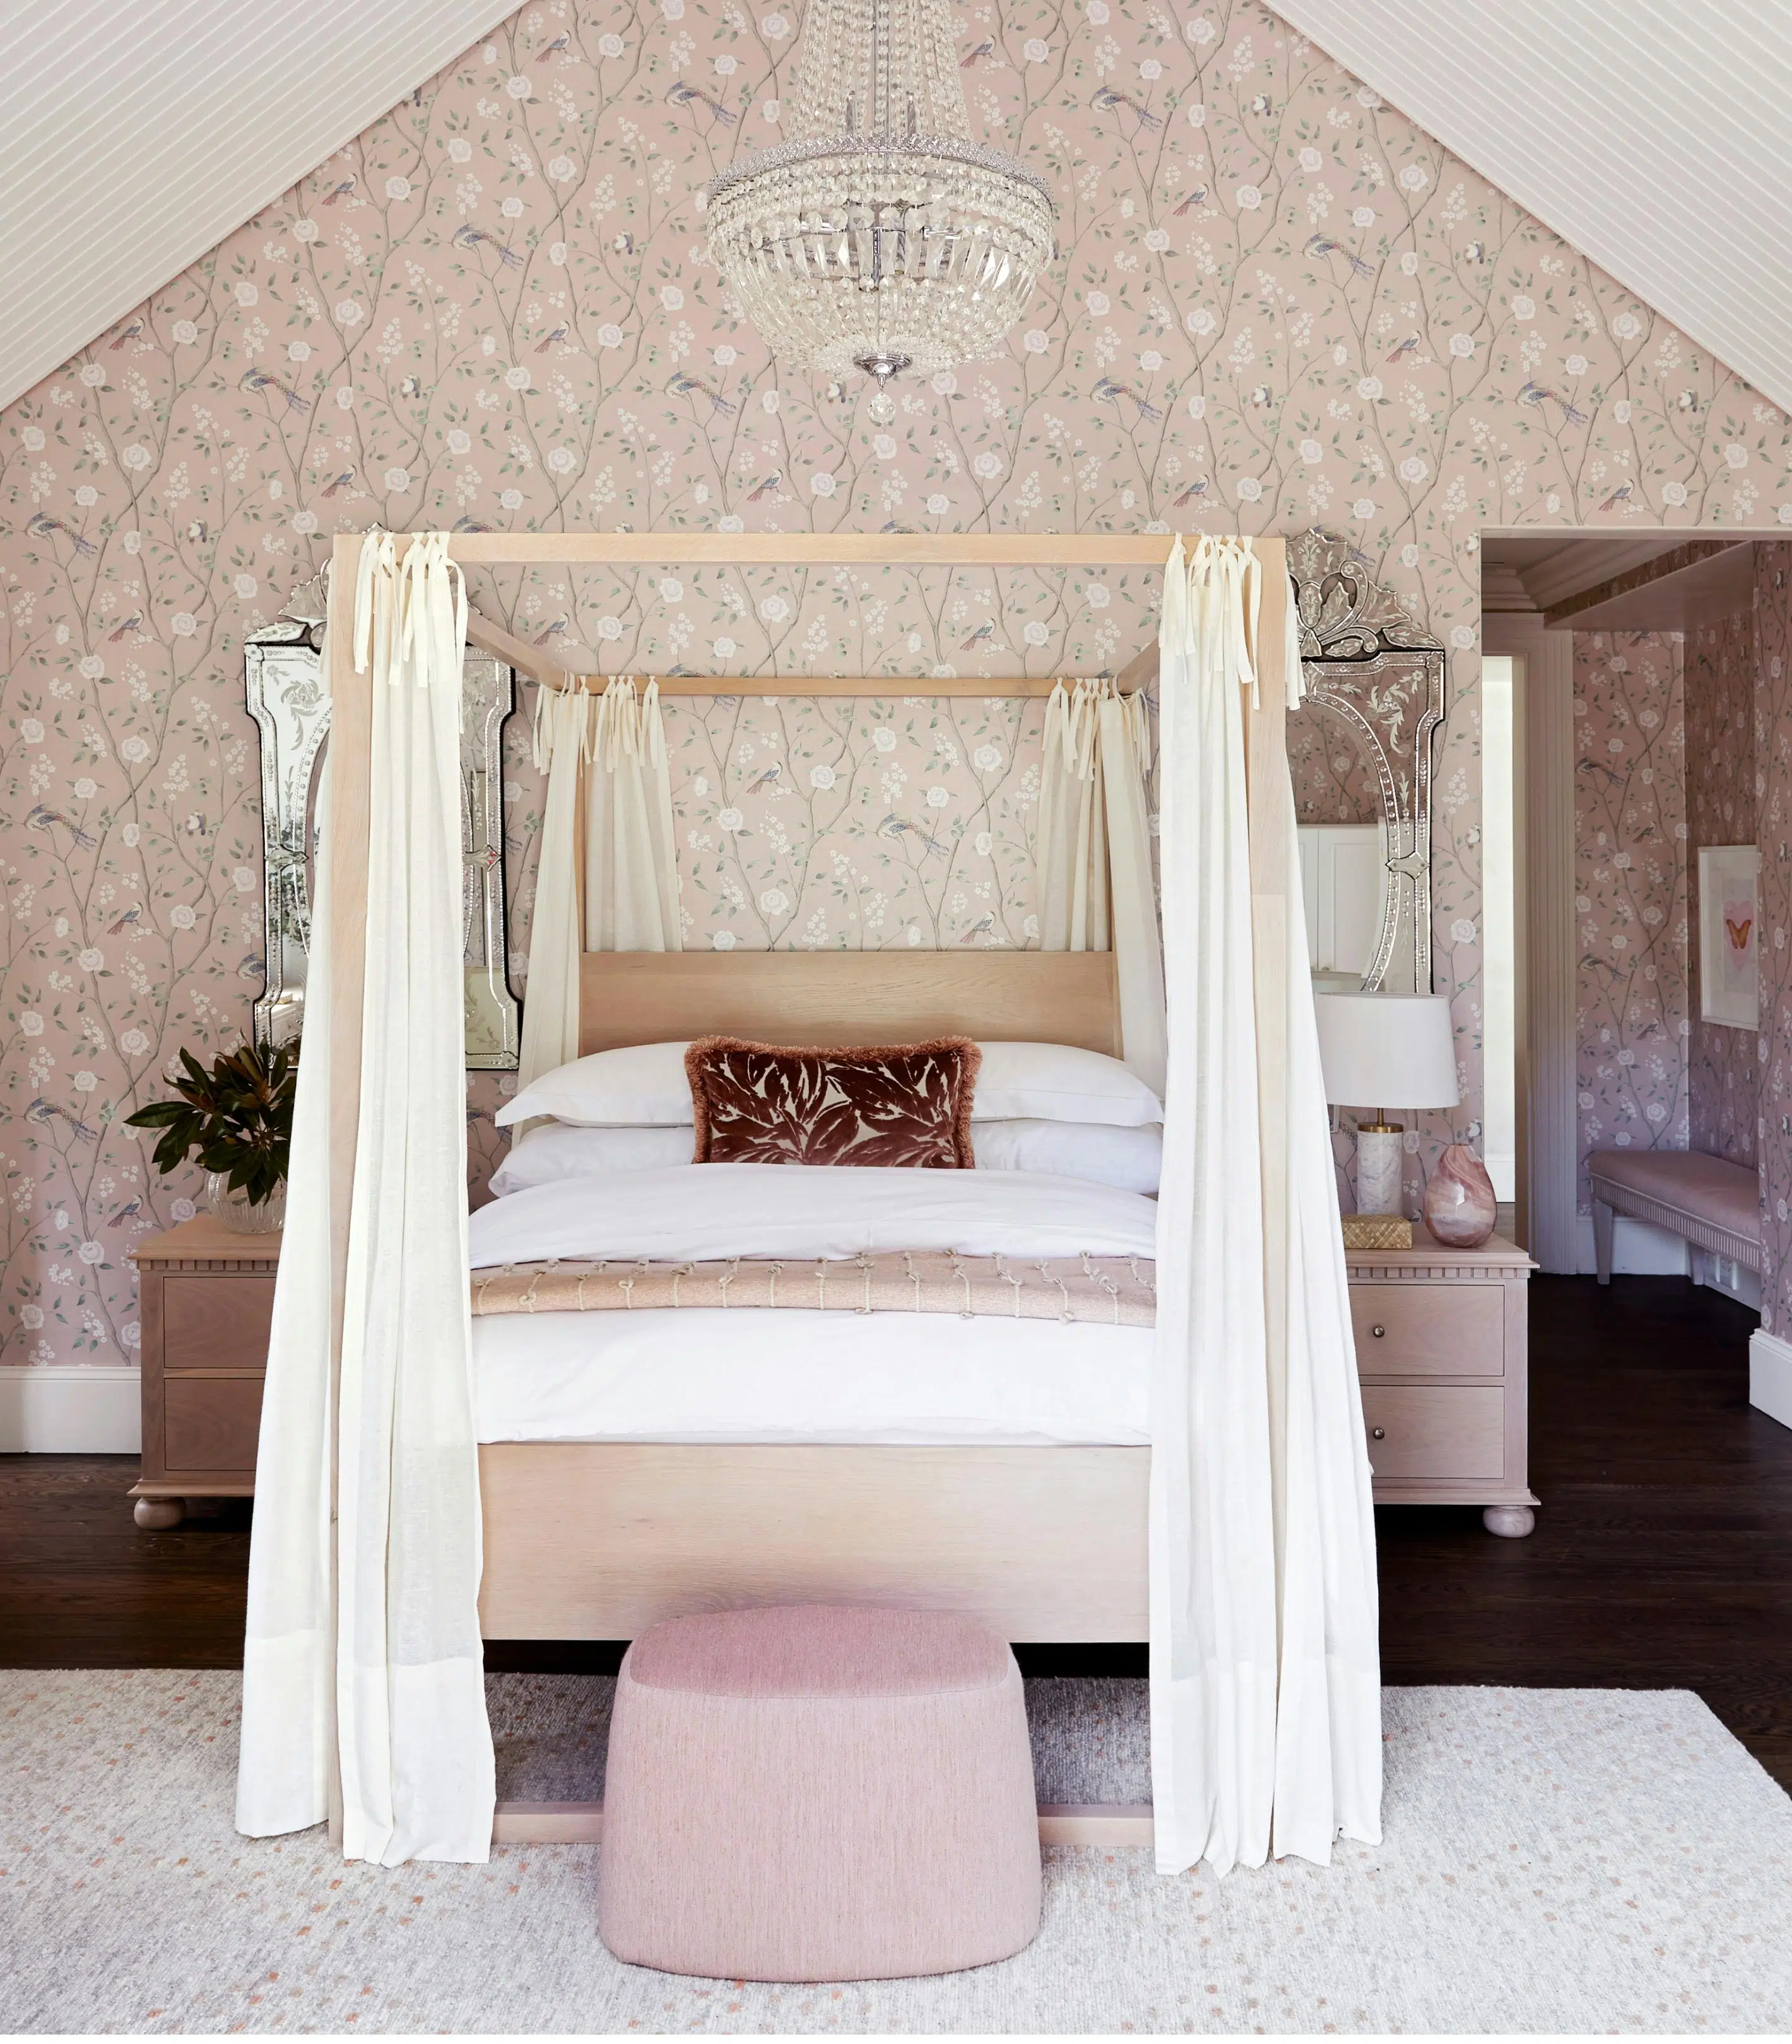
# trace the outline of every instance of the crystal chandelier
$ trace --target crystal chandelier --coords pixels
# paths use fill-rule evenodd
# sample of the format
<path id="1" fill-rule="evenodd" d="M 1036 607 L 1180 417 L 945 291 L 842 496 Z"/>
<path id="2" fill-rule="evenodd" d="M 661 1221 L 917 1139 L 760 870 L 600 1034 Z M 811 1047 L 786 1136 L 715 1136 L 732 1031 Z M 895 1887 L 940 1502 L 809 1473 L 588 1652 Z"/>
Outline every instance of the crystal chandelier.
<path id="1" fill-rule="evenodd" d="M 905 370 L 923 374 L 992 353 L 1025 306 L 1053 250 L 1053 207 L 1048 185 L 1017 161 L 971 140 L 947 0 L 809 0 L 794 106 L 783 143 L 740 159 L 709 186 L 709 253 L 771 351 L 788 364 L 840 375 L 856 366 L 885 383 Z"/>

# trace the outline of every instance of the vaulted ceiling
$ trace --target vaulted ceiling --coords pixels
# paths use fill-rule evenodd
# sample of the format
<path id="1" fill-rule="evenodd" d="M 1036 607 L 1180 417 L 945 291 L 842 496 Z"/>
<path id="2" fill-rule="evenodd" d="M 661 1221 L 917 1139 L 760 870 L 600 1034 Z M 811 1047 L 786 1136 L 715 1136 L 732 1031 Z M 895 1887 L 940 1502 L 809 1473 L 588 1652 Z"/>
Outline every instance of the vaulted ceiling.
<path id="1" fill-rule="evenodd" d="M 0 0 L 0 405 L 10 402 L 229 234 L 513 11 L 513 0 Z"/>
<path id="2" fill-rule="evenodd" d="M 1792 410 L 1792 9 L 1786 0 L 1275 0 L 1276 11 L 1417 124 L 1782 407 Z"/>
<path id="3" fill-rule="evenodd" d="M 1792 10 L 1785 0 L 1278 0 L 1279 13 L 1412 119 L 1767 394 L 1792 410 Z M 51 371 L 506 17 L 514 0 L 0 0 L 0 405 Z"/>

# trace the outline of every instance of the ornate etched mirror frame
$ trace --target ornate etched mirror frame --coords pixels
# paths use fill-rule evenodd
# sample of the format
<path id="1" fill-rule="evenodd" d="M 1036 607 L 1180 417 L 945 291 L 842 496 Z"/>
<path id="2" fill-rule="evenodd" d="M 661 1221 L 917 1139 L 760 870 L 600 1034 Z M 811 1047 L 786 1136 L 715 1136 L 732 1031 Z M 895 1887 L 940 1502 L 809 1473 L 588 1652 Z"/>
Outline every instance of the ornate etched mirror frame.
<path id="1" fill-rule="evenodd" d="M 262 1047 L 297 1041 L 303 1027 L 311 916 L 311 881 L 320 839 L 315 810 L 316 772 L 328 739 L 330 711 L 321 672 L 323 594 L 314 582 L 297 592 L 282 618 L 249 636 L 245 644 L 246 702 L 260 732 L 266 981 L 253 1009 L 253 1040 Z M 508 982 L 502 748 L 503 724 L 514 706 L 514 670 L 489 653 L 469 647 L 464 663 L 461 752 L 467 1058 L 469 1070 L 516 1070 L 520 1046 L 520 1005 Z"/>
<path id="2" fill-rule="evenodd" d="M 1291 748 L 1302 718 L 1322 717 L 1340 720 L 1371 773 L 1386 844 L 1383 922 L 1372 961 L 1363 979 L 1364 990 L 1383 990 L 1400 947 L 1404 918 L 1410 926 L 1413 991 L 1432 990 L 1431 813 L 1433 744 L 1445 708 L 1445 653 L 1443 647 L 1411 618 L 1394 595 L 1373 579 L 1367 561 L 1345 538 L 1317 529 L 1287 541 L 1288 567 L 1295 592 L 1307 705 L 1288 717 Z"/>

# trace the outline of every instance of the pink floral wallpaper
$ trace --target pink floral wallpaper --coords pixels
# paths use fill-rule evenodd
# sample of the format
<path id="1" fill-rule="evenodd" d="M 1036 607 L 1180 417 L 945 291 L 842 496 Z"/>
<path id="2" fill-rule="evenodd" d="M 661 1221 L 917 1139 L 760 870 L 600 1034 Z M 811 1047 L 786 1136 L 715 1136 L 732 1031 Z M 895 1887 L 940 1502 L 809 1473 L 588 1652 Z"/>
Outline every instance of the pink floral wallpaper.
<path id="1" fill-rule="evenodd" d="M 1690 1147 L 1752 1166 L 1757 1162 L 1758 1065 L 1756 1033 L 1700 1020 L 1698 851 L 1701 847 L 1755 842 L 1755 697 L 1756 659 L 1752 612 L 1689 630 L 1684 641 L 1686 760 Z"/>
<path id="2" fill-rule="evenodd" d="M 1761 851 L 1757 911 L 1760 919 L 1759 1156 L 1763 1231 L 1763 1327 L 1782 1336 L 1792 1320 L 1792 546 L 1782 542 L 1756 548 L 1754 616 L 1757 656 L 1754 752 L 1759 806 L 1757 841 Z"/>
<path id="3" fill-rule="evenodd" d="M 958 20 L 972 123 L 1049 178 L 1059 202 L 1059 259 L 999 358 L 897 390 L 884 417 L 864 386 L 794 377 L 771 363 L 706 263 L 698 191 L 720 164 L 778 137 L 801 11 L 681 0 L 536 0 L 0 417 L 6 938 L 0 962 L 0 1152 L 6 1191 L 0 1362 L 128 1359 L 137 1343 L 129 1243 L 182 1214 L 195 1181 L 159 1182 L 121 1118 L 157 1092 L 176 1047 L 224 1044 L 243 1028 L 260 974 L 255 749 L 242 702 L 241 641 L 319 561 L 332 532 L 370 524 L 571 528 L 1343 530 L 1452 650 L 1452 713 L 1438 751 L 1436 897 L 1437 983 L 1455 996 L 1466 1094 L 1478 1093 L 1479 929 L 1476 666 L 1479 532 L 1487 524 L 1792 524 L 1792 438 L 1783 416 L 1256 2 L 971 0 Z M 692 942 L 1024 941 L 1026 733 L 896 700 L 835 735 L 754 709 L 687 713 L 677 765 Z M 517 577 L 485 598 L 532 640 L 590 647 L 603 663 L 772 675 L 872 660 L 894 676 L 1087 669 L 1132 651 L 1148 626 L 1150 591 L 1070 576 L 1050 586 L 700 578 L 667 564 L 606 583 Z M 524 909 L 535 790 L 516 747 L 509 809 Z M 1683 913 L 1663 854 L 1662 881 L 1636 902 Z M 875 793 L 835 808 L 818 766 Z M 1672 1002 L 1645 981 L 1633 997 L 1667 1030 Z"/>
<path id="4" fill-rule="evenodd" d="M 1682 642 L 1677 633 L 1600 632 L 1575 634 L 1577 989 L 1581 1212 L 1591 1212 L 1586 1158 L 1596 1148 L 1687 1147 L 1686 823 Z"/>

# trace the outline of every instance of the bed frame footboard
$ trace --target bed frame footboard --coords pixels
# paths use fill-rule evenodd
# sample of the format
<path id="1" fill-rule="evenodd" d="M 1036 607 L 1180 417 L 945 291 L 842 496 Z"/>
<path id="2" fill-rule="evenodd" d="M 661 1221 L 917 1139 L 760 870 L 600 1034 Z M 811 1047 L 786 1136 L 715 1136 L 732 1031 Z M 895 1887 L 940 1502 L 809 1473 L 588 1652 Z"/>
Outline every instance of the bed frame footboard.
<path id="1" fill-rule="evenodd" d="M 484 1532 L 481 1625 L 485 1638 L 626 1640 L 670 1616 L 718 1608 L 800 1601 L 854 1603 L 952 1610 L 977 1616 L 1012 1642 L 1141 1642 L 1148 1637 L 1147 1526 L 1150 1450 L 1139 1447 L 982 1447 L 531 1443 L 488 1444 L 479 1450 Z"/>

